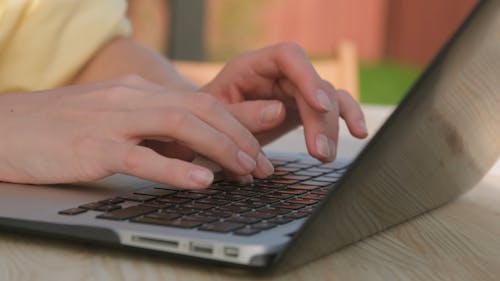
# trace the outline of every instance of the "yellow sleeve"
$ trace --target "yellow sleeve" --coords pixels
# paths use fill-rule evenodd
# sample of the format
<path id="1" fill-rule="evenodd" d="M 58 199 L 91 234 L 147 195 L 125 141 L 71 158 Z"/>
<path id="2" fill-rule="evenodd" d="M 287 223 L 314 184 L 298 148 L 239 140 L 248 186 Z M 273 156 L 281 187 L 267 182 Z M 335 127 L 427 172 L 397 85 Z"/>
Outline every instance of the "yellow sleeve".
<path id="1" fill-rule="evenodd" d="M 73 77 L 103 44 L 114 37 L 128 34 L 131 29 L 125 14 L 127 5 L 126 0 L 0 0 L 0 93 L 38 90 L 52 88 L 60 86 Z"/>

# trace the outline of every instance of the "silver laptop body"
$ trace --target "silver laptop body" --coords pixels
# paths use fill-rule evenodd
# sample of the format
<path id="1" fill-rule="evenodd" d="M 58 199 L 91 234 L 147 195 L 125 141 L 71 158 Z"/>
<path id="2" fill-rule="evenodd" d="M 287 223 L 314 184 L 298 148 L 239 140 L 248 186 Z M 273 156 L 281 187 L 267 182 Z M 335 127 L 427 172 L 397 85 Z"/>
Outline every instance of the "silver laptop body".
<path id="1" fill-rule="evenodd" d="M 341 160 L 322 168 L 340 169 L 344 174 L 339 180 L 322 187 L 327 193 L 311 214 L 248 236 L 199 230 L 199 227 L 182 228 L 119 220 L 100 219 L 95 217 L 107 212 L 90 210 L 76 215 L 65 215 L 58 212 L 86 204 L 155 188 L 173 188 L 122 175 L 116 175 L 95 185 L 65 185 L 41 186 L 0 183 L 0 227 L 5 231 L 21 231 L 128 248 L 154 251 L 245 267 L 286 270 L 328 254 L 338 249 L 437 207 L 455 198 L 474 186 L 497 160 L 500 150 L 500 1 L 482 1 L 422 76 L 384 125 L 347 169 L 341 170 L 350 162 Z M 279 161 L 320 165 L 305 155 L 269 153 L 270 157 Z M 123 207 L 132 202 L 125 201 Z"/>

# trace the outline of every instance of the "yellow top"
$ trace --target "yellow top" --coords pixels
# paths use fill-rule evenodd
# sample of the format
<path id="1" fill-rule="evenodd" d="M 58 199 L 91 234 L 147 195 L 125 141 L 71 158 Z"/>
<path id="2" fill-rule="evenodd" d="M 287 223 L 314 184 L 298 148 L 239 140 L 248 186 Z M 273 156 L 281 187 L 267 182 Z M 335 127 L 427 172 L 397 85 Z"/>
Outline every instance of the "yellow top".
<path id="1" fill-rule="evenodd" d="M 60 86 L 73 77 L 77 72 L 92 56 L 102 45 L 115 36 L 124 35 L 130 32 L 130 26 L 125 16 L 127 4 L 125 0 L 0 0 L 0 93 L 39 90 Z"/>

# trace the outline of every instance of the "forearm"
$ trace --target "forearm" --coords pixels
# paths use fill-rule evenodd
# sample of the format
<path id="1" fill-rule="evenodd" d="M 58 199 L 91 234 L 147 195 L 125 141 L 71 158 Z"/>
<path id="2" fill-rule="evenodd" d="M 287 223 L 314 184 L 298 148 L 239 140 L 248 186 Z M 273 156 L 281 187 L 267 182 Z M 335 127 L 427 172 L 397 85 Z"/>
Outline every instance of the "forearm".
<path id="1" fill-rule="evenodd" d="M 170 62 L 164 57 L 158 53 L 143 46 L 135 42 L 132 39 L 123 37 L 112 40 L 99 50 L 96 54 L 81 70 L 69 84 L 76 84 L 107 80 L 131 74 L 137 74 L 150 81 L 164 86 L 169 89 L 183 91 L 192 91 L 198 88 L 195 84 L 188 80 L 178 73 Z"/>

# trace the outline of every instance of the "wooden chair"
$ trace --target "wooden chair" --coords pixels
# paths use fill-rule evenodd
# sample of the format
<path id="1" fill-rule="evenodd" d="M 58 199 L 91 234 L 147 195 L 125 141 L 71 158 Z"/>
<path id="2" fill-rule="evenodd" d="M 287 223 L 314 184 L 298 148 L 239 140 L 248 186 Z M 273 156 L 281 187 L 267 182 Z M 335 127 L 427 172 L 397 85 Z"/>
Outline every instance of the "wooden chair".
<path id="1" fill-rule="evenodd" d="M 354 44 L 348 41 L 342 41 L 339 45 L 333 57 L 321 60 L 313 61 L 313 64 L 320 76 L 329 81 L 337 88 L 345 89 L 349 91 L 355 99 L 359 101 L 359 69 L 357 53 Z M 211 62 L 179 61 L 174 61 L 174 64 L 178 71 L 189 79 L 200 85 L 204 84 L 211 80 L 222 68 L 225 63 Z"/>

